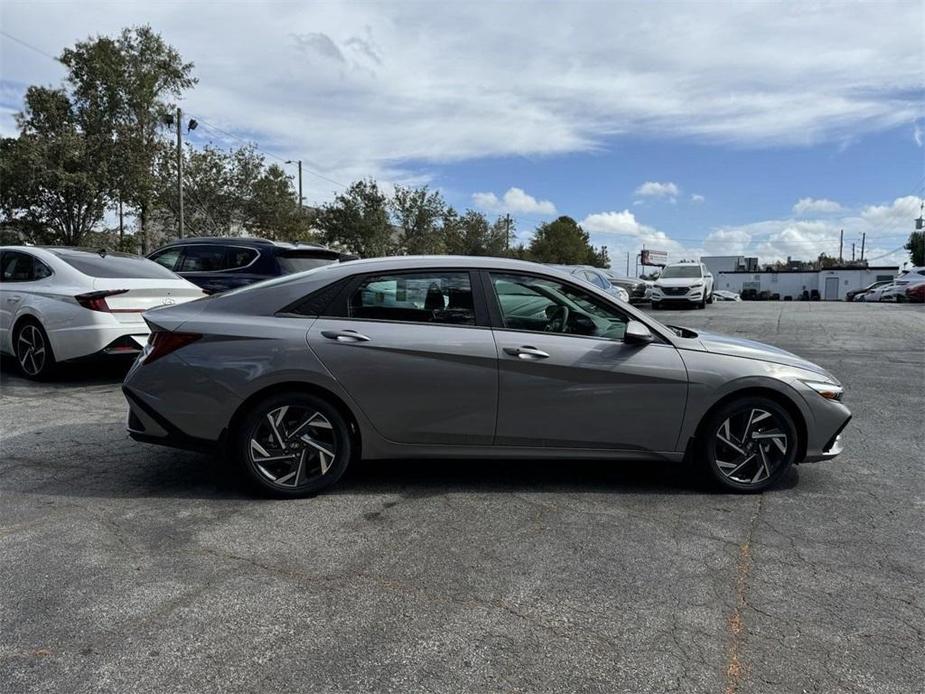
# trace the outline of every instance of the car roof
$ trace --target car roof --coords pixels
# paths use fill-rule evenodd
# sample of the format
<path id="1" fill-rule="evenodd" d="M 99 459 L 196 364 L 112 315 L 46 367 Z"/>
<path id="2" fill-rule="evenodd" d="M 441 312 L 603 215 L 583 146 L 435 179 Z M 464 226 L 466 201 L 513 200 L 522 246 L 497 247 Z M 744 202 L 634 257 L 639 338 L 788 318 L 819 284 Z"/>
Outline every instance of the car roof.
<path id="1" fill-rule="evenodd" d="M 484 256 L 423 255 L 413 256 L 393 256 L 354 260 L 339 267 L 350 274 L 372 272 L 383 270 L 413 270 L 417 267 L 423 268 L 464 268 L 509 270 L 529 272 L 562 273 L 563 270 L 555 266 L 508 258 Z"/>
<path id="2" fill-rule="evenodd" d="M 162 248 L 185 244 L 228 244 L 272 248 L 320 250 L 328 251 L 332 249 L 317 244 L 285 242 L 256 237 L 211 237 L 188 237 L 172 240 L 164 244 Z"/>

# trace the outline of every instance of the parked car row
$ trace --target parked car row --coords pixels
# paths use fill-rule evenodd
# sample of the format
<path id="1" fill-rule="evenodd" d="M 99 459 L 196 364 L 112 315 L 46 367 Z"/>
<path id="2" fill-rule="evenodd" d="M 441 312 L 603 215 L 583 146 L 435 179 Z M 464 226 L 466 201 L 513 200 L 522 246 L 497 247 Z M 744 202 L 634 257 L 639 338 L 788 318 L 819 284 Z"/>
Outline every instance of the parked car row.
<path id="1" fill-rule="evenodd" d="M 141 314 L 151 308 L 180 304 L 221 291 L 353 258 L 322 247 L 294 245 L 258 239 L 196 238 L 173 242 L 145 257 L 110 251 L 60 247 L 13 246 L 0 248 L 0 351 L 15 357 L 24 376 L 39 379 L 47 377 L 60 362 L 97 357 L 135 357 L 147 343 L 150 328 Z"/>
<path id="2" fill-rule="evenodd" d="M 881 302 L 905 302 L 922 303 L 925 299 L 925 267 L 914 267 L 903 272 L 891 280 L 881 280 L 863 288 L 848 292 L 846 296 L 846 301 Z"/>

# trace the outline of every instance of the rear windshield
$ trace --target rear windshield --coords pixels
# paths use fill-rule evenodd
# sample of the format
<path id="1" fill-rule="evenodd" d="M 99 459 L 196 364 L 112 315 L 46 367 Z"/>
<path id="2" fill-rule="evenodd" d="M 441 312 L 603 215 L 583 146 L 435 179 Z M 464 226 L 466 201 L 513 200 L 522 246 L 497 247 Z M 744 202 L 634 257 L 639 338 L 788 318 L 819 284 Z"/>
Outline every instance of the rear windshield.
<path id="1" fill-rule="evenodd" d="M 290 253 L 278 255 L 278 261 L 282 270 L 286 274 L 290 274 L 313 269 L 338 262 L 338 256 L 322 257 L 307 254 L 303 255 Z"/>
<path id="2" fill-rule="evenodd" d="M 175 279 L 177 275 L 159 264 L 142 257 L 124 253 L 114 252 L 106 252 L 102 254 L 91 251 L 48 249 L 66 263 L 85 275 L 97 278 Z"/>
<path id="3" fill-rule="evenodd" d="M 702 277 L 700 266 L 696 265 L 683 266 L 677 265 L 679 266 L 669 266 L 664 269 L 660 276 L 661 279 L 682 278 L 698 278 Z"/>

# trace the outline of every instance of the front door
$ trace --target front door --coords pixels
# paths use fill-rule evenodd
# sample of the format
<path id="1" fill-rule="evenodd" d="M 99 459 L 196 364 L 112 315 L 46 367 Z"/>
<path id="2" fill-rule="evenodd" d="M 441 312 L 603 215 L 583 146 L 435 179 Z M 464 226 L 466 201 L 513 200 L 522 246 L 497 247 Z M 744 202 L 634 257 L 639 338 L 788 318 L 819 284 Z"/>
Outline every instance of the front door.
<path id="1" fill-rule="evenodd" d="M 363 277 L 346 296 L 341 307 L 332 307 L 336 316 L 320 317 L 309 330 L 308 343 L 321 361 L 344 386 L 379 433 L 387 439 L 401 443 L 489 445 L 492 441 L 497 414 L 498 368 L 496 351 L 491 329 L 476 318 L 470 272 L 437 270 L 409 273 L 387 273 Z"/>
<path id="2" fill-rule="evenodd" d="M 830 276 L 825 278 L 825 300 L 834 301 L 838 299 L 839 279 L 837 276 Z"/>
<path id="3" fill-rule="evenodd" d="M 568 282 L 525 274 L 489 273 L 503 328 L 495 328 L 500 370 L 500 398 L 496 444 L 509 445 L 651 451 L 675 451 L 687 397 L 687 372 L 677 350 L 665 341 L 641 345 L 622 342 L 628 318 L 619 308 Z"/>

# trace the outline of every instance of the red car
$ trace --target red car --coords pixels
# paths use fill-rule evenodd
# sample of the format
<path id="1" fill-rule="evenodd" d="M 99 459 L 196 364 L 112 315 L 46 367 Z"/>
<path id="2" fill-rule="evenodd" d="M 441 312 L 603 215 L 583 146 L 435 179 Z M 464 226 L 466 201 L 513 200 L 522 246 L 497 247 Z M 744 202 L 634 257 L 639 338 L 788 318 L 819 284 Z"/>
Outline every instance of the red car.
<path id="1" fill-rule="evenodd" d="M 906 289 L 906 300 L 913 303 L 925 303 L 925 282 L 920 282 Z"/>

